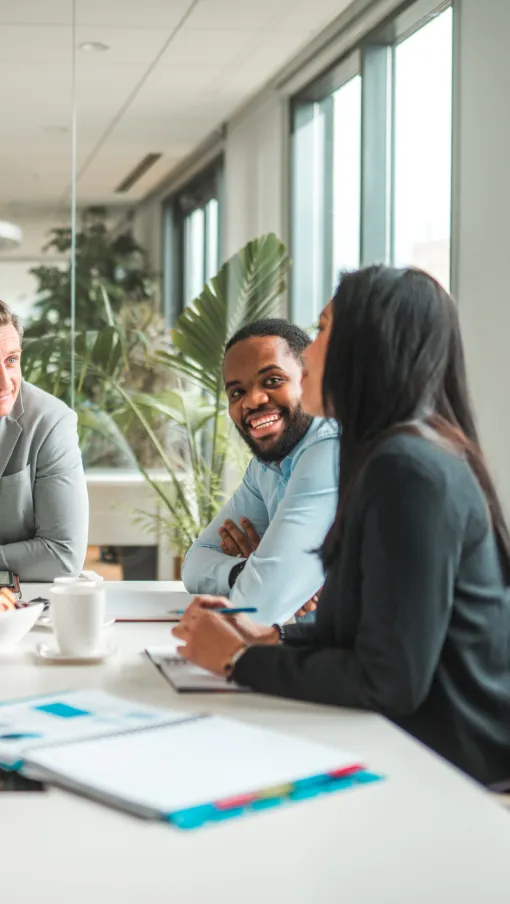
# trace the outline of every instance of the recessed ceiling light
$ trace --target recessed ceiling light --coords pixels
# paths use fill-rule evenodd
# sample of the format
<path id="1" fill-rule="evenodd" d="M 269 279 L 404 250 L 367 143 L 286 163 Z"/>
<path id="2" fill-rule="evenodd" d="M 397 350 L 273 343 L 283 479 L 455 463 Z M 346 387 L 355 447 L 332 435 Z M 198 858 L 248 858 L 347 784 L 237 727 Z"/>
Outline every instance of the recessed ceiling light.
<path id="1" fill-rule="evenodd" d="M 107 51 L 111 48 L 107 44 L 100 42 L 90 41 L 92 42 L 83 42 L 79 44 L 79 49 L 85 52 L 100 52 Z"/>
<path id="2" fill-rule="evenodd" d="M 22 242 L 22 230 L 16 225 L 7 221 L 0 221 L 0 251 L 10 251 L 17 247 Z"/>

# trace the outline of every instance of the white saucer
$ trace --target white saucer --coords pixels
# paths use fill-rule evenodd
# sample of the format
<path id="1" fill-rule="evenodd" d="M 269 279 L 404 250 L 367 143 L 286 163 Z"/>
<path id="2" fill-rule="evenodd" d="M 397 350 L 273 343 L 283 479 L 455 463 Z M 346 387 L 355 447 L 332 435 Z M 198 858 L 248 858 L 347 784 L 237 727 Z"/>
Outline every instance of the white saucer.
<path id="1" fill-rule="evenodd" d="M 43 613 L 37 621 L 35 626 L 42 628 L 52 629 L 51 617 L 48 613 Z M 111 618 L 104 622 L 103 627 L 105 629 L 110 627 L 115 624 L 115 619 Z"/>
<path id="2" fill-rule="evenodd" d="M 110 657 L 118 652 L 118 648 L 112 643 L 104 643 L 101 647 L 92 653 L 87 655 L 80 655 L 64 654 L 57 648 L 42 644 L 38 645 L 36 652 L 37 657 L 46 661 L 65 664 L 91 664 L 100 662 Z"/>

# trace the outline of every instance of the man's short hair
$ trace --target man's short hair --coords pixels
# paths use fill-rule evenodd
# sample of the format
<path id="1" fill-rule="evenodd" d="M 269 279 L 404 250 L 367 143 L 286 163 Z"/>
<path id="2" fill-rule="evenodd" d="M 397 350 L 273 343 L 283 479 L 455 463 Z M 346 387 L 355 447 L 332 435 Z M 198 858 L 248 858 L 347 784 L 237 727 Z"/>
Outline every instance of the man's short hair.
<path id="1" fill-rule="evenodd" d="M 247 324 L 237 331 L 229 340 L 226 345 L 225 354 L 236 344 L 247 339 L 258 337 L 280 337 L 285 341 L 290 351 L 296 359 L 303 363 L 302 352 L 312 341 L 304 330 L 284 319 L 276 318 L 266 318 Z"/>
<path id="2" fill-rule="evenodd" d="M 23 339 L 24 330 L 22 322 L 18 316 L 12 313 L 9 307 L 2 301 L 0 301 L 0 327 L 11 325 L 16 329 L 21 343 Z"/>

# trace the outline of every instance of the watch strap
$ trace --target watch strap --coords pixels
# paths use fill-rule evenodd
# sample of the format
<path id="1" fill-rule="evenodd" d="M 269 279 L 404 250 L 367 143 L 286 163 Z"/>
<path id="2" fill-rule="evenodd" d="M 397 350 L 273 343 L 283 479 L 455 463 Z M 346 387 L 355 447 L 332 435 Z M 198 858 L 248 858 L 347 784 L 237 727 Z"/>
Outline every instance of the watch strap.
<path id="1" fill-rule="evenodd" d="M 246 564 L 246 560 L 243 560 L 234 565 L 229 574 L 228 582 L 231 589 L 233 587 L 239 575 L 244 568 Z"/>

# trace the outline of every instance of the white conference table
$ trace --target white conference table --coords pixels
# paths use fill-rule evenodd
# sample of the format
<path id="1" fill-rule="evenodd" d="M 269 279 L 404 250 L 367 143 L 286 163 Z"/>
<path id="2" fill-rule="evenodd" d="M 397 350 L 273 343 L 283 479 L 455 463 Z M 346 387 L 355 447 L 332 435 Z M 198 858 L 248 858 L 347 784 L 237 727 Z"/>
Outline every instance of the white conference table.
<path id="1" fill-rule="evenodd" d="M 318 904 L 507 904 L 510 899 L 510 815 L 483 790 L 379 716 L 250 695 L 177 695 L 143 654 L 146 645 L 171 643 L 170 624 L 117 624 L 108 631 L 119 647 L 119 654 L 100 665 L 74 667 L 41 663 L 32 654 L 38 644 L 50 636 L 48 630 L 34 629 L 18 648 L 0 655 L 0 698 L 5 699 L 75 688 L 97 688 L 135 700 L 181 710 L 215 712 L 359 753 L 374 771 L 382 771 L 388 779 L 377 784 L 257 814 L 187 833 L 156 822 L 146 822 L 53 788 L 46 793 L 0 795 L 0 899 L 3 904 L 28 904 L 38 900 L 55 904 L 90 904 L 174 901 L 178 904 L 214 904 L 225 901 Z M 182 586 L 168 583 L 169 592 Z"/>

